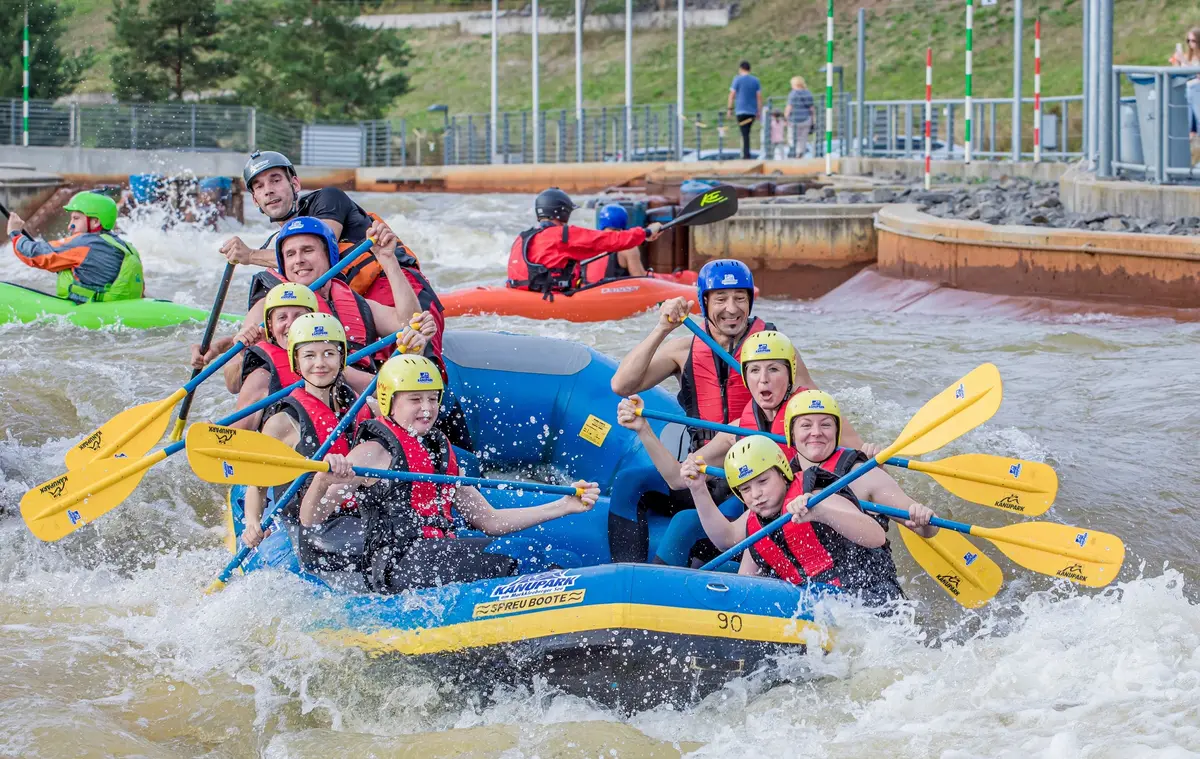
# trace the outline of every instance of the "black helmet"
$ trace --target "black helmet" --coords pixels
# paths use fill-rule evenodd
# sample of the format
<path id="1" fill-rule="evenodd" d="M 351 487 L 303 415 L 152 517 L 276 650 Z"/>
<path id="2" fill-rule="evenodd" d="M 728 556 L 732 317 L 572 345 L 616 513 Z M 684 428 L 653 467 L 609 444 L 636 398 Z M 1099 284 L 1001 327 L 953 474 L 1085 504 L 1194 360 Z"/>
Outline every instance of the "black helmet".
<path id="1" fill-rule="evenodd" d="M 535 212 L 538 220 L 549 219 L 564 222 L 568 221 L 572 211 L 578 208 L 563 190 L 556 188 L 549 188 L 538 195 L 535 201 Z"/>
<path id="2" fill-rule="evenodd" d="M 253 178 L 263 172 L 272 168 L 284 168 L 289 176 L 296 176 L 295 167 L 288 158 L 280 152 L 272 151 L 259 151 L 255 150 L 250 156 L 243 170 L 243 179 L 248 190 Z"/>

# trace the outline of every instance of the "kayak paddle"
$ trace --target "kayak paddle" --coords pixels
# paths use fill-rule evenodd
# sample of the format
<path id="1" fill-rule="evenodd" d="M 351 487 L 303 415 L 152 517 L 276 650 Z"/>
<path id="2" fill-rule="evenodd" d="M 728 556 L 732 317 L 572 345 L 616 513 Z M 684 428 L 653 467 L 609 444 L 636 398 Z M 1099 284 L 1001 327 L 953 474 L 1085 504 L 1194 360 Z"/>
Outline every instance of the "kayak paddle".
<path id="1" fill-rule="evenodd" d="M 1002 398 L 1002 383 L 998 370 L 992 363 L 981 365 L 948 387 L 928 402 L 914 415 L 896 440 L 872 459 L 843 476 L 815 496 L 810 503 L 814 505 L 898 454 L 919 455 L 939 448 L 990 419 L 998 409 Z M 790 517 L 785 513 L 700 568 L 707 570 L 715 569 L 760 539 L 781 528 Z"/>
<path id="2" fill-rule="evenodd" d="M 720 185 L 692 199 L 679 213 L 675 218 L 663 224 L 662 229 L 664 231 L 676 226 L 696 226 L 709 224 L 726 219 L 735 214 L 738 209 L 737 191 L 735 187 L 728 185 Z"/>
<path id="3" fill-rule="evenodd" d="M 205 380 L 223 366 L 245 347 L 243 343 L 237 342 L 227 351 L 198 373 L 182 387 L 163 400 L 144 403 L 129 409 L 115 416 L 99 428 L 90 433 L 66 453 L 65 462 L 68 470 L 78 469 L 97 460 L 111 457 L 124 458 L 140 458 L 152 449 L 161 439 L 170 421 L 171 411 L 178 402 L 192 392 Z"/>
<path id="4" fill-rule="evenodd" d="M 888 458 L 886 464 L 925 473 L 954 495 L 970 502 L 1028 516 L 1041 516 L 1051 507 L 1057 494 L 1058 480 L 1054 469 L 1047 464 L 985 454 L 963 454 L 931 462 L 926 462 L 897 457 Z M 649 410 L 642 406 L 636 412 L 639 416 L 738 436 L 761 435 L 782 445 L 787 442 L 784 436 L 753 429 L 707 421 L 681 415 Z"/>
<path id="5" fill-rule="evenodd" d="M 1103 532 L 1049 522 L 1024 522 L 997 528 L 987 528 L 934 517 L 930 525 L 990 540 L 1014 562 L 1032 571 L 1092 587 L 1104 587 L 1114 580 L 1124 560 L 1125 546 L 1119 537 Z M 865 501 L 860 503 L 865 510 L 903 519 L 909 516 L 907 511 Z"/>
<path id="6" fill-rule="evenodd" d="M 29 490 L 21 499 L 21 511 L 30 532 L 43 541 L 56 541 L 98 518 L 122 503 L 134 490 L 150 467 L 185 448 L 185 442 L 177 441 L 154 453 L 135 460 L 124 458 L 100 459 Z M 268 407 L 302 386 L 304 381 L 298 381 L 219 421 L 218 425 L 228 425 Z M 392 334 L 350 355 L 346 361 L 353 363 L 395 343 L 398 335 Z"/>
<path id="7" fill-rule="evenodd" d="M 960 533 L 942 529 L 931 538 L 924 538 L 903 525 L 897 524 L 903 541 L 916 562 L 958 603 L 966 608 L 979 608 L 987 604 L 999 591 L 1003 582 L 1003 571 L 988 555 L 980 551 Z M 715 477 L 725 478 L 723 469 L 705 465 L 701 471 Z"/>
<path id="8" fill-rule="evenodd" d="M 232 263 L 227 263 L 225 267 L 201 341 L 199 351 L 202 356 L 208 353 L 236 266 Z M 181 440 L 194 396 L 194 391 L 188 393 L 182 403 L 170 439 L 173 443 Z M 195 379 L 203 369 L 197 368 L 193 370 L 191 379 Z"/>
<path id="9" fill-rule="evenodd" d="M 266 434 L 215 425 L 197 424 L 190 428 L 187 435 L 187 458 L 194 472 L 200 479 L 218 484 L 268 487 L 290 482 L 306 474 L 331 470 L 328 462 L 306 458 L 285 443 Z M 569 486 L 447 475 L 428 474 L 372 468 L 354 467 L 354 473 L 364 477 L 408 482 L 425 481 L 441 484 L 464 485 L 578 496 L 583 494 L 582 489 Z"/>

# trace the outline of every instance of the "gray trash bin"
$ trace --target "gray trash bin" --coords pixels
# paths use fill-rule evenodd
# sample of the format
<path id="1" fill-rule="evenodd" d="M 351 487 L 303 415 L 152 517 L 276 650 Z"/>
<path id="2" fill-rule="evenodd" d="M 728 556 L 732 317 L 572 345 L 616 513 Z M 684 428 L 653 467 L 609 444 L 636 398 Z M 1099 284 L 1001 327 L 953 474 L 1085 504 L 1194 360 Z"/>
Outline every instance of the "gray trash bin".
<path id="1" fill-rule="evenodd" d="M 1134 87 L 1143 156 L 1148 174 L 1157 174 L 1162 126 L 1159 122 L 1160 107 L 1154 76 L 1126 74 Z M 1188 122 L 1189 115 L 1186 92 L 1187 77 L 1167 77 L 1167 125 L 1166 166 L 1172 168 L 1187 168 L 1191 167 Z"/>
<path id="2" fill-rule="evenodd" d="M 1131 99 L 1122 99 L 1120 107 L 1120 131 L 1119 162 L 1137 165 L 1144 164 L 1137 106 Z"/>

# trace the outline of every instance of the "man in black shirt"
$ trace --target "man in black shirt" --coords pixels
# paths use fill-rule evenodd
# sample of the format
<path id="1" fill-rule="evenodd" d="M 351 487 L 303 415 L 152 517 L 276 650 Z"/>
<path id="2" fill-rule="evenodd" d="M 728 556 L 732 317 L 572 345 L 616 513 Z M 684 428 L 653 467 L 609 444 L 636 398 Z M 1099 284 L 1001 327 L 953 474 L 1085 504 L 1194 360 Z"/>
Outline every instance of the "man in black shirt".
<path id="1" fill-rule="evenodd" d="M 372 218 L 343 191 L 334 187 L 323 188 L 301 196 L 301 183 L 290 160 L 282 154 L 274 151 L 255 152 L 250 156 L 243 173 L 245 184 L 257 207 L 273 222 L 281 226 L 288 220 L 297 216 L 310 216 L 323 220 L 339 241 L 356 244 L 364 240 Z M 225 242 L 219 249 L 230 263 L 253 264 L 269 268 L 276 266 L 273 245 L 273 234 L 256 250 L 236 236 Z"/>

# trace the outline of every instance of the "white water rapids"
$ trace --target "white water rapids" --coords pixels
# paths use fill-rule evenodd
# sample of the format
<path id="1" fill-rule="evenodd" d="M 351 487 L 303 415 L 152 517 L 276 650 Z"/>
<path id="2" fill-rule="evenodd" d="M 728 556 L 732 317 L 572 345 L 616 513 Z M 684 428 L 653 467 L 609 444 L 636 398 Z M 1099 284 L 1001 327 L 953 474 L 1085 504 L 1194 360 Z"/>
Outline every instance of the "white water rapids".
<path id="1" fill-rule="evenodd" d="M 542 687 L 500 688 L 486 697 L 458 692 L 397 661 L 377 661 L 317 643 L 304 628 L 332 611 L 290 575 L 256 572 L 211 597 L 201 590 L 229 557 L 222 544 L 222 493 L 192 476 L 181 455 L 153 469 L 125 504 L 59 543 L 43 544 L 27 533 L 16 506 L 25 489 L 62 471 L 62 454 L 80 435 L 131 405 L 164 397 L 187 380 L 186 352 L 200 328 L 90 331 L 55 323 L 0 326 L 0 711 L 0 756 L 291 757 L 767 757 L 1180 757 L 1200 755 L 1200 575 L 1197 500 L 1200 495 L 1200 325 L 1091 316 L 1050 321 L 818 311 L 799 302 L 762 300 L 757 312 L 791 335 L 821 386 L 834 392 L 866 439 L 888 442 L 928 398 L 984 360 L 1001 368 L 1006 401 L 995 418 L 938 454 L 985 452 L 1050 462 L 1061 476 L 1059 503 L 1043 518 L 1111 532 L 1125 539 L 1129 551 L 1119 581 L 1101 591 L 1082 589 L 1020 569 L 985 541 L 975 541 L 1005 568 L 1006 586 L 987 609 L 969 613 L 952 604 L 894 543 L 912 612 L 885 620 L 840 607 L 838 645 L 831 655 L 798 656 L 787 663 L 793 682 L 772 688 L 741 679 L 689 711 L 656 710 L 626 718 Z M 509 244 L 531 217 L 528 196 L 364 195 L 356 199 L 385 217 L 419 256 L 438 290 L 502 281 Z M 219 243 L 235 232 L 256 245 L 270 230 L 260 221 L 213 231 L 161 226 L 147 218 L 123 228 L 143 254 L 150 294 L 207 308 L 220 276 Z M 580 340 L 617 357 L 634 345 L 654 322 L 650 315 L 621 322 L 584 325 L 492 317 L 452 320 L 452 328 L 524 332 Z M 948 517 L 996 527 L 1014 520 L 1004 513 L 960 502 L 920 475 L 908 473 L 905 487 Z M 12 255 L 0 257 L 0 278 L 50 291 L 53 276 L 25 268 Z M 199 392 L 192 418 L 214 418 L 233 406 L 215 380 Z M 248 271 L 240 271 L 227 309 L 244 312 Z"/>

